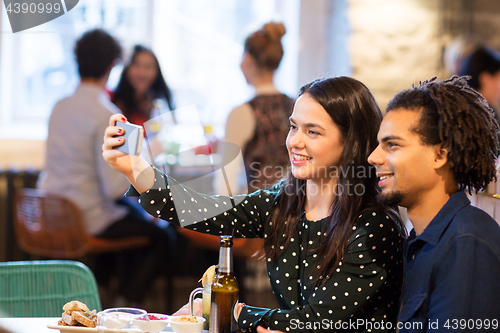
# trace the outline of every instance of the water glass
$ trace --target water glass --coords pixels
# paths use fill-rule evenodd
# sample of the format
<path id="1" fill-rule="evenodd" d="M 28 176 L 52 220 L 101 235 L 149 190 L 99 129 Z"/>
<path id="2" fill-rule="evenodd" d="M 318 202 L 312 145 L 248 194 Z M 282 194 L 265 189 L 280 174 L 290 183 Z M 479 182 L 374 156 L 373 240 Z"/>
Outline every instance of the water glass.
<path id="1" fill-rule="evenodd" d="M 207 284 L 204 288 L 200 287 L 193 290 L 190 295 L 189 301 L 190 315 L 196 315 L 193 310 L 194 300 L 197 294 L 202 294 L 202 315 L 206 320 L 204 325 L 204 329 L 208 330 L 209 328 L 210 311 L 211 299 L 211 285 Z"/>
<path id="2" fill-rule="evenodd" d="M 150 332 L 150 325 L 149 318 L 146 311 L 142 309 L 122 307 L 123 308 L 112 308 L 102 311 L 97 314 L 98 321 L 97 328 L 99 333 L 124 332 Z"/>

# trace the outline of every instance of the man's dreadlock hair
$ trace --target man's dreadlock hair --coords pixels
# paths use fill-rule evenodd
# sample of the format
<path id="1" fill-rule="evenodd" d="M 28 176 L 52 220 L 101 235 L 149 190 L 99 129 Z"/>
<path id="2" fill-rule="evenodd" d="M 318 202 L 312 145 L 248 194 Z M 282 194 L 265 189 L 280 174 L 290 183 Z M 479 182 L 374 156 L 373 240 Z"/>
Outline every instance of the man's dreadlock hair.
<path id="1" fill-rule="evenodd" d="M 425 145 L 435 145 L 442 144 L 448 151 L 447 159 L 460 190 L 468 189 L 469 193 L 485 189 L 490 182 L 496 178 L 496 168 L 495 163 L 499 146 L 499 126 L 493 115 L 494 111 L 489 107 L 487 101 L 476 91 L 467 85 L 467 80 L 471 77 L 462 77 L 454 76 L 448 80 L 436 81 L 436 77 L 419 83 L 418 87 L 414 86 L 397 94 L 389 103 L 387 107 L 387 112 L 399 109 L 421 112 L 418 125 L 411 130 L 420 135 L 421 142 Z"/>

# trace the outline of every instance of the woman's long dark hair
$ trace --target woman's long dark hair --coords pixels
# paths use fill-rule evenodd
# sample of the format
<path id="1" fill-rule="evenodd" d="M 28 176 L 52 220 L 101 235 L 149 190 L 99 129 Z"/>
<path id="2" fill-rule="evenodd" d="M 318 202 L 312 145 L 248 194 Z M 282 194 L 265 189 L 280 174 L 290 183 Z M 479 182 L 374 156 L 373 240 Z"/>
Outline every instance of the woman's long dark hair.
<path id="1" fill-rule="evenodd" d="M 151 54 L 155 60 L 157 67 L 157 75 L 156 79 L 148 92 L 154 99 L 165 99 L 170 110 L 174 110 L 171 92 L 163 77 L 158 61 L 152 50 L 141 45 L 136 45 L 133 52 L 130 63 L 125 67 L 121 75 L 120 80 L 113 96 L 113 103 L 122 103 L 124 109 L 122 111 L 125 116 L 129 116 L 130 112 L 134 112 L 138 107 L 137 102 L 135 99 L 135 94 L 134 89 L 128 80 L 127 73 L 130 66 L 134 61 L 138 54 L 142 52 L 147 52 Z"/>
<path id="2" fill-rule="evenodd" d="M 307 94 L 316 100 L 328 113 L 341 132 L 344 144 L 338 168 L 338 190 L 331 206 L 331 214 L 326 220 L 326 235 L 318 249 L 318 263 L 322 267 L 314 273 L 316 283 L 323 277 L 330 277 L 343 258 L 353 226 L 363 211 L 370 209 L 385 211 L 402 230 L 399 215 L 395 209 L 382 206 L 376 199 L 376 195 L 380 192 L 374 168 L 369 165 L 367 158 L 377 145 L 377 135 L 382 118 L 382 113 L 369 89 L 359 81 L 345 76 L 326 79 L 316 80 L 305 85 L 300 90 L 299 96 Z M 290 170 L 277 200 L 276 208 L 271 216 L 272 222 L 271 229 L 265 241 L 264 248 L 268 258 L 277 259 L 289 245 L 294 231 L 298 228 L 299 218 L 303 211 L 306 198 L 306 180 L 295 178 Z"/>

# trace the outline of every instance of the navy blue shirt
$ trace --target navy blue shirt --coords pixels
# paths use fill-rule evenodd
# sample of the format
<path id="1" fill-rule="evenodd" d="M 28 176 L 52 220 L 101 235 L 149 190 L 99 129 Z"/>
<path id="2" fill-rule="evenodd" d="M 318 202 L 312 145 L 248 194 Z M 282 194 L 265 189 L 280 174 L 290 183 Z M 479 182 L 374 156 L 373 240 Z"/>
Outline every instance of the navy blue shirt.
<path id="1" fill-rule="evenodd" d="M 464 192 L 456 192 L 448 201 L 421 234 L 417 236 L 414 229 L 405 243 L 404 250 L 405 278 L 402 296 L 402 306 L 398 319 L 402 327 L 400 332 L 425 332 L 429 331 L 440 332 L 452 331 L 469 332 L 492 332 L 500 330 L 500 226 L 485 212 L 472 206 Z"/>

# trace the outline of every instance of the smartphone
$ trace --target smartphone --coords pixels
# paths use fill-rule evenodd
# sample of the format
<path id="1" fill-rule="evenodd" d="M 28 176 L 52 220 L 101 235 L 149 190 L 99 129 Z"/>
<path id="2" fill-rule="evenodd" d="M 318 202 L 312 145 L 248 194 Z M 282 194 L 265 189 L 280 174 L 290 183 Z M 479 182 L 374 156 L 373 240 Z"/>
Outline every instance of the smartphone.
<path id="1" fill-rule="evenodd" d="M 125 141 L 123 145 L 115 147 L 114 148 L 120 151 L 130 155 L 140 155 L 142 148 L 142 143 L 144 135 L 144 130 L 142 126 L 137 125 L 130 123 L 125 123 L 117 121 L 116 120 L 115 125 L 116 126 L 124 129 L 124 134 L 119 136 L 124 137 Z"/>

